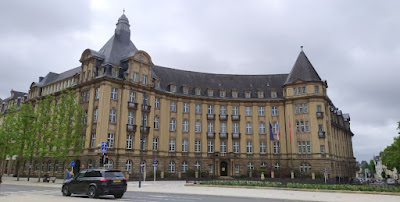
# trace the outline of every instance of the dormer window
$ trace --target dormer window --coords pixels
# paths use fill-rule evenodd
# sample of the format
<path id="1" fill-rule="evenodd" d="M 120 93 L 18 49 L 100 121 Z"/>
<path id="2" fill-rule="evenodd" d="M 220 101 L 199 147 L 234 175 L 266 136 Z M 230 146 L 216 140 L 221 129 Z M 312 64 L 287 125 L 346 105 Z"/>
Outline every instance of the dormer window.
<path id="1" fill-rule="evenodd" d="M 207 91 L 207 95 L 210 97 L 214 96 L 213 95 L 213 89 L 208 89 Z"/>
<path id="2" fill-rule="evenodd" d="M 170 91 L 171 93 L 175 93 L 176 91 L 176 86 L 174 84 L 170 84 Z"/>
<path id="3" fill-rule="evenodd" d="M 116 77 L 117 79 L 118 75 L 118 70 L 117 69 L 113 69 L 113 77 Z"/>
<path id="4" fill-rule="evenodd" d="M 257 96 L 258 94 L 258 98 L 264 98 L 264 92 L 262 91 L 258 91 Z"/>
<path id="5" fill-rule="evenodd" d="M 251 91 L 246 91 L 245 94 L 245 98 L 251 98 Z"/>
<path id="6" fill-rule="evenodd" d="M 272 90 L 271 93 L 271 98 L 277 98 L 277 91 L 276 90 Z"/>
<path id="7" fill-rule="evenodd" d="M 155 88 L 160 88 L 160 81 L 156 80 L 155 83 Z"/>
<path id="8" fill-rule="evenodd" d="M 220 97 L 226 97 L 226 93 L 225 90 L 220 90 Z"/>
<path id="9" fill-rule="evenodd" d="M 137 83 L 138 81 L 139 83 L 139 73 L 137 72 L 133 72 L 133 81 Z"/>
<path id="10" fill-rule="evenodd" d="M 142 84 L 145 85 L 147 84 L 147 75 L 142 75 Z"/>
<path id="11" fill-rule="evenodd" d="M 195 90 L 195 95 L 200 96 L 201 94 L 201 89 L 198 87 L 196 87 Z"/>
<path id="12" fill-rule="evenodd" d="M 233 98 L 237 98 L 238 96 L 238 92 L 235 90 L 232 91 L 232 96 Z"/>
<path id="13" fill-rule="evenodd" d="M 189 92 L 188 88 L 189 89 L 187 86 L 183 86 L 183 90 L 182 88 L 183 92 L 183 94 L 186 94 L 186 96 Z"/>

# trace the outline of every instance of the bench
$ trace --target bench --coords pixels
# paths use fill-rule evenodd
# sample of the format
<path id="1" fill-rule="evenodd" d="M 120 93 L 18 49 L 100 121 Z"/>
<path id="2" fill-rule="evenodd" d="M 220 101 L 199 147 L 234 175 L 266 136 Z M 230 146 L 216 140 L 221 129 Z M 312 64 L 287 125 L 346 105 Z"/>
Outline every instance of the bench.
<path id="1" fill-rule="evenodd" d="M 51 180 L 54 184 L 56 180 L 56 177 L 50 177 L 50 182 Z"/>

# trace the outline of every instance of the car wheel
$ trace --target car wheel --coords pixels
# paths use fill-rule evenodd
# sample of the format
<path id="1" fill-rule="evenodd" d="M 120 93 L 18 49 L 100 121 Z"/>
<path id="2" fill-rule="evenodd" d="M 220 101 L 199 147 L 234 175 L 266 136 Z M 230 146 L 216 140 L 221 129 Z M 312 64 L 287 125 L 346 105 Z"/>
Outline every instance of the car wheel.
<path id="1" fill-rule="evenodd" d="M 123 194 L 115 194 L 114 197 L 117 198 L 122 198 Z"/>
<path id="2" fill-rule="evenodd" d="M 64 185 L 62 188 L 62 194 L 65 196 L 70 196 L 71 194 L 71 193 L 67 185 Z"/>
<path id="3" fill-rule="evenodd" d="M 97 198 L 100 196 L 98 194 L 95 186 L 90 186 L 88 192 L 89 199 L 90 198 Z"/>

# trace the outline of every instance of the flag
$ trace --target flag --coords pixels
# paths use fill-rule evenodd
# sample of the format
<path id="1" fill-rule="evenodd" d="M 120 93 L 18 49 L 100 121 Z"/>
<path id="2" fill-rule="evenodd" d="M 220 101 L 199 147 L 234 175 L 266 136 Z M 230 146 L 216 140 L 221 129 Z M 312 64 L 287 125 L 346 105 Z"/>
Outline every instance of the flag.
<path id="1" fill-rule="evenodd" d="M 291 131 L 291 123 L 289 119 L 289 132 L 290 142 L 292 140 Z"/>
<path id="2" fill-rule="evenodd" d="M 279 124 L 277 121 L 276 125 L 277 135 L 277 139 L 279 142 L 280 137 L 279 136 Z"/>
<path id="3" fill-rule="evenodd" d="M 273 135 L 271 123 L 269 121 L 269 126 L 270 136 L 270 140 L 274 141 L 272 140 L 274 140 L 274 136 Z"/>

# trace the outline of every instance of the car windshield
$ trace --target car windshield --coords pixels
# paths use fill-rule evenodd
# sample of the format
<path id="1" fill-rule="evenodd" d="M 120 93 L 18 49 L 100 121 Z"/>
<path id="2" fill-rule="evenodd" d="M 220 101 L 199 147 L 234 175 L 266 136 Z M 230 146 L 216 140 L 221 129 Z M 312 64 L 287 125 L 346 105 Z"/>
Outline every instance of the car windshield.
<path id="1" fill-rule="evenodd" d="M 119 171 L 106 171 L 105 174 L 105 178 L 109 178 L 120 177 L 124 177 L 124 175 Z"/>

